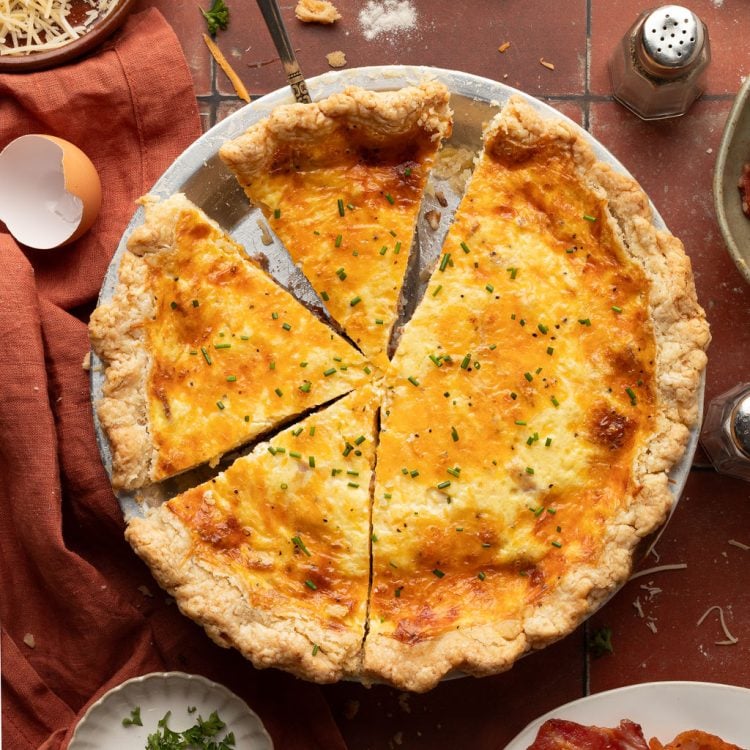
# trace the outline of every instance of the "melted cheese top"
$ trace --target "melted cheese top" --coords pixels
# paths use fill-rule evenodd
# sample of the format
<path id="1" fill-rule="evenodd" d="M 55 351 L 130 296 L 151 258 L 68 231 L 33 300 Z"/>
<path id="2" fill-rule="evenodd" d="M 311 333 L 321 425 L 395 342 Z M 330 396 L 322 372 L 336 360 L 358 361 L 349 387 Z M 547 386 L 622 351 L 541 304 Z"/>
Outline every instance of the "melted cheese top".
<path id="1" fill-rule="evenodd" d="M 154 298 L 156 316 L 144 326 L 151 363 L 148 379 L 150 432 L 157 454 L 151 479 L 160 480 L 217 457 L 283 421 L 346 392 L 366 380 L 369 368 L 361 355 L 285 291 L 245 254 L 243 249 L 211 224 L 197 211 L 184 211 L 176 224 L 174 247 L 143 258 L 148 265 L 148 287 Z"/>
<path id="2" fill-rule="evenodd" d="M 331 314 L 366 355 L 382 364 L 393 325 L 398 315 L 398 304 L 425 182 L 437 145 L 424 134 L 380 148 L 358 144 L 352 133 L 342 128 L 328 135 L 320 142 L 312 141 L 299 148 L 279 150 L 272 168 L 254 179 L 245 190 L 251 201 L 261 207 L 269 223 L 323 300 Z"/>
<path id="3" fill-rule="evenodd" d="M 410 644 L 456 628 L 488 622 L 519 621 L 525 609 L 554 588 L 563 573 L 580 563 L 595 562 L 602 548 L 606 522 L 639 490 L 630 480 L 635 448 L 653 427 L 655 343 L 647 309 L 646 281 L 642 269 L 625 256 L 604 200 L 582 184 L 566 154 L 553 145 L 543 145 L 511 158 L 485 151 L 456 216 L 424 298 L 406 329 L 395 357 L 383 411 L 373 515 L 374 532 L 371 631 Z"/>
<path id="4" fill-rule="evenodd" d="M 278 618 L 310 619 L 334 629 L 345 627 L 364 635 L 369 576 L 369 493 L 376 444 L 375 417 L 378 401 L 370 387 L 364 387 L 286 430 L 235 463 L 212 481 L 191 489 L 168 502 L 168 507 L 189 527 L 193 540 L 193 555 L 235 575 L 243 584 L 248 604 Z"/>

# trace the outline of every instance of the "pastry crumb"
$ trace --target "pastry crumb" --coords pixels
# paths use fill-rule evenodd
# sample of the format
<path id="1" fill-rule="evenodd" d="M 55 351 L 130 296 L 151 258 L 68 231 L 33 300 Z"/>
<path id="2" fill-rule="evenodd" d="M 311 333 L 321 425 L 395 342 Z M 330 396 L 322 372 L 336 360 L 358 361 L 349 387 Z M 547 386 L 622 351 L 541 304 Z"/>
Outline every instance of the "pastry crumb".
<path id="1" fill-rule="evenodd" d="M 299 0 L 295 8 L 295 14 L 298 20 L 307 23 L 312 23 L 331 24 L 340 19 L 341 15 L 333 4 L 328 0 Z"/>
<path id="2" fill-rule="evenodd" d="M 266 224 L 262 221 L 258 219 L 257 224 L 261 232 L 261 241 L 264 246 L 268 246 L 273 243 L 273 239 Z"/>
<path id="3" fill-rule="evenodd" d="M 425 213 L 424 217 L 428 224 L 431 229 L 435 231 L 439 228 L 439 224 L 441 219 L 441 213 L 436 210 L 431 210 Z"/>
<path id="4" fill-rule="evenodd" d="M 138 591 L 144 596 L 148 597 L 153 598 L 153 595 L 149 588 L 145 585 L 142 585 L 138 587 Z"/>
<path id="5" fill-rule="evenodd" d="M 347 63 L 346 57 L 344 52 L 340 50 L 336 50 L 325 55 L 329 65 L 334 68 L 339 68 L 344 67 Z"/>
<path id="6" fill-rule="evenodd" d="M 411 714 L 411 707 L 409 703 L 409 697 L 410 697 L 408 693 L 401 693 L 398 698 L 398 702 L 401 709 L 406 713 Z"/>
<path id="7" fill-rule="evenodd" d="M 30 648 L 35 649 L 36 643 L 34 635 L 30 633 L 26 633 L 23 638 L 23 642 Z"/>
<path id="8" fill-rule="evenodd" d="M 91 368 L 91 352 L 87 351 L 83 358 L 82 365 L 82 369 L 85 371 L 89 371 Z"/>
<path id="9" fill-rule="evenodd" d="M 539 63 L 543 66 L 550 70 L 554 71 L 556 66 L 552 63 L 548 61 L 544 60 L 544 58 L 540 58 Z"/>

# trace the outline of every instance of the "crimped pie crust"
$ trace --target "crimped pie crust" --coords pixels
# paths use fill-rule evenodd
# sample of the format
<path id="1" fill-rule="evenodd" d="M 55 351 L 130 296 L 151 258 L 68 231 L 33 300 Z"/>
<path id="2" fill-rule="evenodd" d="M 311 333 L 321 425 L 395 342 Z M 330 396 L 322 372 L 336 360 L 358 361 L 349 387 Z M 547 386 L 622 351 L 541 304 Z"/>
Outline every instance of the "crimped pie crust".
<path id="1" fill-rule="evenodd" d="M 350 653 L 331 653 L 323 660 L 309 653 L 309 643 L 321 635 L 319 624 L 311 620 L 293 626 L 265 621 L 264 613 L 251 613 L 237 585 L 219 569 L 210 570 L 193 557 L 190 537 L 184 526 L 163 508 L 131 522 L 127 537 L 152 568 L 161 585 L 173 593 L 184 612 L 203 625 L 217 643 L 236 646 L 258 666 L 275 666 L 318 681 L 336 680 L 344 673 L 367 682 L 384 681 L 403 689 L 425 692 L 454 670 L 477 675 L 493 674 L 510 668 L 518 657 L 565 636 L 608 598 L 628 577 L 636 544 L 664 522 L 672 503 L 667 474 L 681 458 L 698 415 L 698 395 L 710 337 L 704 313 L 697 301 L 690 263 L 679 240 L 653 226 L 648 198 L 637 183 L 597 161 L 589 144 L 566 122 L 544 118 L 518 97 L 513 97 L 484 132 L 485 149 L 519 161 L 536 148 L 553 147 L 568 155 L 582 184 L 609 204 L 603 218 L 621 244 L 622 252 L 641 267 L 649 282 L 648 307 L 656 345 L 655 404 L 650 434 L 635 450 L 631 476 L 634 492 L 624 508 L 606 523 L 602 551 L 596 562 L 565 571 L 558 585 L 537 601 L 528 604 L 518 616 L 504 617 L 500 612 L 492 621 L 408 643 L 383 634 L 366 633 L 363 652 L 353 659 Z M 249 139 L 224 146 L 221 154 L 245 183 L 272 158 L 275 140 L 295 141 L 332 126 L 329 119 L 344 115 L 374 139 L 417 126 L 424 113 L 416 115 L 397 91 L 390 107 L 378 107 L 375 95 L 342 93 L 316 105 L 285 106 Z M 137 483 L 144 474 L 140 455 L 149 445 L 143 438 L 143 405 L 131 398 L 126 404 L 116 397 L 119 389 L 135 395 L 145 366 L 142 352 L 122 364 L 117 354 L 139 348 L 133 321 L 150 313 L 136 293 L 126 303 L 131 318 L 99 316 L 91 334 L 110 365 L 103 417 L 112 425 L 109 437 L 133 448 L 122 451 L 124 472 Z M 138 269 L 124 259 L 120 278 L 138 288 Z M 409 373 L 386 372 L 387 384 Z"/>

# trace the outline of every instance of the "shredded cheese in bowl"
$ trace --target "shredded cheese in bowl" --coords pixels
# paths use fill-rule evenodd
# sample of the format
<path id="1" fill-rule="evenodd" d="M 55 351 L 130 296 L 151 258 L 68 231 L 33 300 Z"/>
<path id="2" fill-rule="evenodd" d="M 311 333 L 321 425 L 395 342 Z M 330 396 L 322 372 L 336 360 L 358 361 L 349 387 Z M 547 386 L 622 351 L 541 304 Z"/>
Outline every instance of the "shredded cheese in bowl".
<path id="1" fill-rule="evenodd" d="M 104 17 L 115 7 L 117 0 L 82 0 L 78 2 L 71 0 L 0 0 L 0 56 L 20 55 L 56 49 L 83 36 L 94 22 Z"/>

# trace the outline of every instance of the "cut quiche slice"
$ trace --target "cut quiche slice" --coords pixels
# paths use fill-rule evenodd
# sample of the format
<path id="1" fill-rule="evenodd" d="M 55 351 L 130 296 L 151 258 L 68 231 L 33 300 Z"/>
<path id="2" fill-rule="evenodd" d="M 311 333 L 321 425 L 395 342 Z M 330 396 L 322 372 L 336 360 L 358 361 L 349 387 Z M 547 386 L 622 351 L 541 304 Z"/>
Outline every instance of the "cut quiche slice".
<path id="1" fill-rule="evenodd" d="M 457 213 L 425 295 L 405 330 L 392 364 L 383 414 L 373 511 L 373 575 L 365 674 L 411 690 L 427 690 L 452 669 L 480 675 L 506 670 L 522 654 L 567 634 L 627 577 L 636 543 L 664 520 L 671 503 L 667 472 L 682 456 L 697 410 L 697 395 L 709 334 L 703 311 L 697 303 L 688 260 L 678 239 L 653 227 L 647 198 L 634 182 L 597 163 L 589 146 L 565 122 L 544 120 L 519 99 L 512 99 L 485 132 L 485 149 Z"/>
<path id="2" fill-rule="evenodd" d="M 204 462 L 217 460 L 223 454 L 315 406 L 341 395 L 368 379 L 369 368 L 364 357 L 277 284 L 220 227 L 180 194 L 160 202 L 145 200 L 146 221 L 131 234 L 119 271 L 119 283 L 112 300 L 96 309 L 89 326 L 92 347 L 106 364 L 104 396 L 97 404 L 97 411 L 113 453 L 112 482 L 116 488 L 133 489 L 177 474 Z"/>
<path id="3" fill-rule="evenodd" d="M 258 446 L 214 479 L 189 490 L 148 513 L 145 518 L 132 518 L 125 533 L 128 540 L 150 567 L 159 584 L 173 595 L 182 611 L 204 626 L 209 636 L 221 646 L 233 646 L 258 667 L 278 667 L 319 682 L 330 682 L 359 672 L 366 617 L 369 578 L 370 490 L 377 436 L 375 428 L 379 398 L 372 387 L 366 385 Z"/>
<path id="4" fill-rule="evenodd" d="M 451 134 L 451 118 L 446 87 L 437 81 L 389 92 L 375 92 L 353 87 L 314 104 L 293 104 L 276 108 L 272 114 L 220 149 L 221 157 L 236 175 L 251 202 L 261 207 L 266 219 L 327 306 L 328 311 L 366 356 L 382 363 L 386 355 L 392 328 L 399 314 L 399 301 L 415 226 L 427 176 L 442 138 Z"/>

